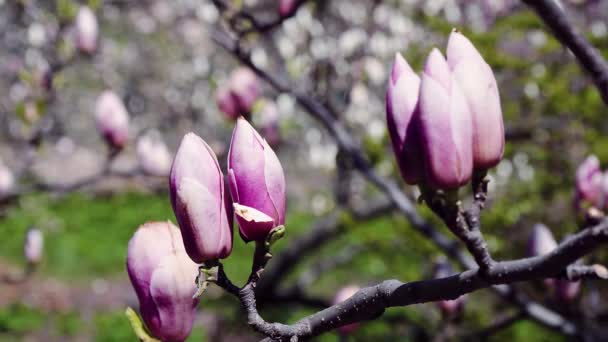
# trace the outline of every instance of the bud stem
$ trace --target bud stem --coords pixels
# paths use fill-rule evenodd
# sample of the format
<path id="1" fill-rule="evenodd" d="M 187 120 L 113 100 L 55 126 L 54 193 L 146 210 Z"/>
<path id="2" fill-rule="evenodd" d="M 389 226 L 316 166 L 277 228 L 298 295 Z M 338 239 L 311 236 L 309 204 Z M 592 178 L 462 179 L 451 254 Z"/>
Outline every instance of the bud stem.
<path id="1" fill-rule="evenodd" d="M 125 314 L 135 334 L 141 342 L 161 342 L 157 339 L 151 337 L 145 329 L 144 326 L 136 312 L 130 307 L 128 307 L 125 312 Z"/>

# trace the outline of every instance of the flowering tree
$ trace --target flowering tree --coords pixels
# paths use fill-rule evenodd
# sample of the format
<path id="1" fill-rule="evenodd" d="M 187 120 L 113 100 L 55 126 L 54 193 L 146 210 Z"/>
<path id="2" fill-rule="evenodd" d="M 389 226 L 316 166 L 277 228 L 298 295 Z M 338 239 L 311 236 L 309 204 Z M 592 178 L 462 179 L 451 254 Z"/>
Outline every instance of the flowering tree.
<path id="1" fill-rule="evenodd" d="M 241 64 L 215 90 L 214 99 L 234 128 L 228 149 L 219 153 L 203 134 L 185 133 L 171 163 L 171 155 L 158 133 L 143 131 L 137 141 L 138 172 L 153 177 L 168 177 L 169 201 L 178 222 L 148 222 L 138 228 L 128 245 L 127 271 L 138 299 L 142 323 L 133 309 L 126 311 L 136 334 L 142 341 L 184 341 L 190 334 L 198 305 L 205 302 L 205 290 L 217 285 L 241 303 L 247 324 L 268 341 L 302 341 L 335 329 L 346 337 L 366 321 L 380 318 L 387 309 L 435 301 L 446 322 L 461 317 L 469 293 L 488 288 L 517 312 L 470 338 L 481 338 L 524 317 L 571 337 L 601 340 L 607 333 L 604 328 L 588 329 L 585 321 L 532 299 L 515 284 L 540 280 L 559 303 L 571 303 L 580 293 L 582 283 L 608 278 L 608 271 L 592 254 L 608 241 L 608 222 L 604 217 L 606 176 L 601 172 L 598 157 L 591 156 L 577 169 L 575 203 L 581 229 L 558 244 L 548 226 L 537 224 L 530 235 L 527 257 L 509 258 L 493 256 L 481 217 L 494 188 L 493 172 L 505 154 L 505 142 L 519 133 L 503 121 L 502 85 L 493 72 L 494 67 L 476 47 L 476 41 L 454 28 L 449 35 L 445 55 L 437 48 L 431 49 L 418 73 L 406 54 L 396 53 L 391 67 L 383 66 L 389 76 L 386 86 L 377 87 L 384 96 L 386 129 L 396 164 L 406 188 L 380 171 L 365 145 L 335 107 L 332 79 L 321 79 L 333 72 L 312 70 L 312 88 L 298 87 L 290 69 L 268 65 L 289 65 L 281 53 L 255 54 L 263 50 L 278 50 L 272 35 L 298 18 L 299 13 L 323 15 L 329 2 L 300 0 L 271 2 L 256 7 L 231 1 L 213 0 L 205 8 L 216 16 L 206 27 L 216 46 L 224 49 Z M 318 263 L 291 286 L 283 286 L 286 275 L 297 266 L 303 256 L 340 234 L 349 220 L 368 220 L 388 213 L 398 213 L 443 255 L 428 278 L 408 281 L 389 279 L 370 285 L 347 285 L 330 301 L 310 297 L 305 291 L 312 280 L 358 252 L 355 246 Z M 290 97 L 326 130 L 337 148 L 338 179 L 335 194 L 340 211 L 297 238 L 290 237 L 287 222 L 288 167 L 274 151 L 284 142 L 280 135 L 278 105 L 264 96 L 263 86 Z M 559 41 L 572 52 L 595 85 L 604 103 L 608 103 L 608 63 L 574 27 L 560 1 L 522 1 L 535 11 Z M 117 93 L 108 89 L 98 95 L 94 115 L 97 129 L 107 145 L 107 159 L 99 174 L 65 187 L 32 182 L 31 187 L 47 191 L 72 191 L 113 173 L 111 165 L 127 146 L 131 127 L 128 107 Z M 83 6 L 59 27 L 73 43 L 75 51 L 52 62 L 40 77 L 43 103 L 53 104 L 53 76 L 79 58 L 90 58 L 98 52 L 98 24 L 93 10 Z M 235 222 L 242 241 L 255 244 L 250 275 L 244 284 L 235 284 L 224 269 L 233 249 Z M 291 301 L 306 304 L 319 310 L 291 324 L 266 320 L 258 310 L 258 304 Z M 372 186 L 377 198 L 366 196 L 362 205 L 354 206 L 348 183 L 356 173 Z M 0 186 L 4 187 L 3 199 L 11 201 L 30 189 L 15 186 L 16 179 L 7 168 L 0 170 Z M 32 265 L 39 262 L 43 237 L 35 229 L 29 233 L 24 252 Z M 42 127 L 33 129 L 24 140 L 34 149 L 37 138 L 48 133 Z M 326 51 L 328 70 L 341 69 Z M 287 246 L 273 257 L 273 249 L 278 240 Z M 23 99 L 24 114 L 36 99 Z M 384 1 L 371 1 L 368 5 L 373 12 Z M 59 55 L 61 43 L 52 43 Z M 175 21 L 188 19 L 188 12 Z M 441 231 L 444 225 L 450 234 Z"/>

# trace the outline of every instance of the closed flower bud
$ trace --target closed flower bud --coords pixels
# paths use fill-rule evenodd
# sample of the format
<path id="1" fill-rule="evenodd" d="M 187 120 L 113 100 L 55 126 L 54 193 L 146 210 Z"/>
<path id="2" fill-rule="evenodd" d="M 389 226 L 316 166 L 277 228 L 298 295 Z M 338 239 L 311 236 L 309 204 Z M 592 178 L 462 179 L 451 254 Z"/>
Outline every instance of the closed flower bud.
<path id="1" fill-rule="evenodd" d="M 196 307 L 199 301 L 191 297 L 196 290 L 195 279 L 198 272 L 198 266 L 190 260 L 184 249 L 180 230 L 170 222 L 152 222 L 141 225 L 131 239 L 128 246 L 127 267 L 130 280 L 139 300 L 142 318 L 151 334 L 155 337 L 165 342 L 174 341 L 183 341 L 190 335 L 196 314 Z"/>
<path id="2" fill-rule="evenodd" d="M 571 302 L 577 298 L 580 292 L 581 288 L 581 281 L 571 281 L 564 279 L 555 279 L 555 285 L 556 295 L 558 300 L 564 302 Z"/>
<path id="3" fill-rule="evenodd" d="M 245 114 L 251 112 L 253 105 L 260 94 L 260 88 L 255 73 L 248 68 L 242 67 L 234 71 L 231 76 L 230 83 L 230 89 L 238 104 L 239 112 L 241 114 Z"/>
<path id="4" fill-rule="evenodd" d="M 182 233 L 186 250 L 191 259 L 197 263 L 202 263 L 209 260 L 223 259 L 230 255 L 233 241 L 232 222 L 233 215 L 231 202 L 227 193 L 222 172 L 214 152 L 202 139 L 193 133 L 189 133 L 184 136 L 174 159 L 170 175 L 170 195 L 172 206 Z"/>
<path id="5" fill-rule="evenodd" d="M 600 161 L 595 155 L 591 155 L 584 160 L 577 169 L 575 182 L 576 190 L 576 200 L 577 206 L 581 206 L 582 202 L 595 206 L 599 209 L 602 209 L 603 195 L 603 182 L 604 184 L 602 173 L 600 169 Z"/>
<path id="6" fill-rule="evenodd" d="M 457 188 L 467 183 L 471 179 L 473 169 L 472 146 L 472 127 L 471 116 L 464 96 L 458 82 L 454 79 L 444 58 L 439 50 L 434 49 L 427 59 L 421 79 L 419 106 L 420 114 L 420 120 L 421 142 L 424 150 L 426 161 L 425 166 L 426 178 L 431 186 L 445 190 Z"/>
<path id="7" fill-rule="evenodd" d="M 41 261 L 43 253 L 43 248 L 44 242 L 43 233 L 39 230 L 35 228 L 32 228 L 27 231 L 24 246 L 24 253 L 25 257 L 29 264 L 33 265 L 37 264 Z"/>
<path id="8" fill-rule="evenodd" d="M 504 150 L 504 127 L 498 87 L 492 70 L 470 41 L 458 31 L 454 30 L 450 36 L 447 47 L 447 62 L 455 78 L 461 87 L 466 99 L 471 114 L 473 126 L 473 161 L 475 169 L 486 169 L 496 166 L 502 158 Z"/>
<path id="9" fill-rule="evenodd" d="M 539 256 L 547 254 L 554 250 L 558 245 L 553 235 L 547 226 L 538 222 L 534 227 L 531 235 L 528 241 L 528 255 L 531 257 Z M 555 289 L 555 279 L 545 279 L 544 281 L 545 285 L 550 289 Z"/>
<path id="10" fill-rule="evenodd" d="M 420 146 L 418 101 L 420 86 L 420 78 L 411 68 L 401 55 L 397 53 L 392 69 L 386 94 L 386 105 L 388 130 L 397 162 L 403 178 L 408 184 L 416 184 L 424 177 L 424 163 L 421 144 Z"/>
<path id="11" fill-rule="evenodd" d="M 158 131 L 153 131 L 142 136 L 138 139 L 136 151 L 140 166 L 145 173 L 156 176 L 167 176 L 170 172 L 172 161 L 171 155 L 160 134 Z"/>
<path id="12" fill-rule="evenodd" d="M 466 299 L 465 294 L 453 300 L 442 300 L 437 302 L 437 306 L 445 317 L 453 317 L 462 313 Z M 442 260 L 435 264 L 434 277 L 435 279 L 448 277 L 452 275 L 453 271 L 450 265 L 446 261 Z"/>
<path id="13" fill-rule="evenodd" d="M 0 160 L 0 198 L 7 196 L 11 193 L 15 186 L 15 179 L 13 174 L 11 170 Z"/>
<path id="14" fill-rule="evenodd" d="M 549 253 L 557 247 L 557 243 L 548 227 L 543 224 L 538 223 L 534 226 L 532 234 L 528 241 L 528 255 L 531 257 L 544 255 Z"/>
<path id="15" fill-rule="evenodd" d="M 279 14 L 283 17 L 289 16 L 292 15 L 296 8 L 297 0 L 279 0 Z"/>
<path id="16" fill-rule="evenodd" d="M 259 114 L 259 119 L 260 127 L 261 134 L 266 141 L 272 146 L 276 146 L 280 142 L 279 119 L 279 112 L 277 106 L 271 101 L 265 101 L 263 106 Z"/>
<path id="17" fill-rule="evenodd" d="M 245 119 L 241 118 L 237 120 L 232 137 L 230 149 L 228 156 L 228 176 L 232 198 L 235 203 L 235 212 L 241 235 L 245 241 L 263 241 L 271 230 L 285 222 L 285 181 L 282 167 L 275 153 L 266 142 Z"/>
<path id="18" fill-rule="evenodd" d="M 345 301 L 350 298 L 360 290 L 360 287 L 354 285 L 350 285 L 340 289 L 336 294 L 333 301 L 334 305 Z M 359 323 L 353 323 L 346 325 L 342 326 L 337 329 L 340 334 L 345 335 L 351 334 L 353 332 L 359 327 Z"/>
<path id="19" fill-rule="evenodd" d="M 216 96 L 216 100 L 218 108 L 226 115 L 228 119 L 236 120 L 240 114 L 239 109 L 239 105 L 235 96 L 233 96 L 231 89 L 225 85 L 217 89 Z"/>
<path id="20" fill-rule="evenodd" d="M 129 118 L 128 113 L 121 99 L 112 91 L 106 90 L 97 98 L 95 117 L 98 130 L 108 144 L 114 148 L 121 149 L 126 143 L 128 138 L 129 122 Z"/>
<path id="21" fill-rule="evenodd" d="M 97 19 L 93 11 L 88 6 L 81 6 L 77 14 L 75 21 L 76 47 L 82 52 L 90 54 L 94 53 L 97 47 L 98 35 L 99 29 Z"/>

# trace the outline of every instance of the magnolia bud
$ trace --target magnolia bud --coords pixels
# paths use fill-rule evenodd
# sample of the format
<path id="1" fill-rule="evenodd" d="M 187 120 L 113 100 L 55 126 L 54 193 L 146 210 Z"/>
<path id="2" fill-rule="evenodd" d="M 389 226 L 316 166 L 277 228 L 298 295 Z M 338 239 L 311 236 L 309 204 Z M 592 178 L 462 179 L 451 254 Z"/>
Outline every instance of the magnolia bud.
<path id="1" fill-rule="evenodd" d="M 354 285 L 350 285 L 340 289 L 336 294 L 333 301 L 334 305 L 345 301 L 350 298 L 360 290 L 360 287 Z M 355 331 L 359 327 L 359 323 L 353 323 L 346 325 L 342 326 L 337 329 L 339 333 L 343 335 L 347 335 Z"/>
<path id="2" fill-rule="evenodd" d="M 233 216 L 231 203 L 224 184 L 223 175 L 214 152 L 201 138 L 193 133 L 188 133 L 183 138 L 174 159 L 170 174 L 170 195 L 171 203 L 183 236 L 186 250 L 191 259 L 197 263 L 224 258 L 230 255 L 233 241 L 232 220 Z"/>
<path id="3" fill-rule="evenodd" d="M 574 300 L 579 295 L 581 287 L 581 281 L 571 281 L 563 279 L 558 279 L 555 281 L 555 285 L 557 299 L 563 302 L 570 302 Z"/>
<path id="4" fill-rule="evenodd" d="M 121 99 L 113 92 L 109 90 L 105 90 L 97 99 L 95 116 L 98 130 L 108 144 L 114 148 L 121 149 L 126 144 L 128 137 L 128 132 L 129 118 L 128 113 Z"/>
<path id="5" fill-rule="evenodd" d="M 282 17 L 291 16 L 295 10 L 296 8 L 297 0 L 279 0 L 279 13 Z"/>
<path id="6" fill-rule="evenodd" d="M 442 300 L 437 302 L 437 306 L 445 317 L 452 317 L 460 314 L 464 308 L 464 305 L 467 297 L 463 295 L 453 300 Z M 450 265 L 445 261 L 441 261 L 435 264 L 434 277 L 435 279 L 448 277 L 452 275 L 453 271 Z"/>
<path id="7" fill-rule="evenodd" d="M 421 79 L 419 106 L 421 138 L 426 160 L 426 177 L 431 186 L 441 189 L 455 189 L 465 184 L 471 179 L 473 167 L 472 148 L 472 141 L 473 137 L 471 116 L 464 96 L 458 82 L 454 79 L 444 58 L 439 50 L 434 48 L 427 59 Z"/>
<path id="8" fill-rule="evenodd" d="M 24 246 L 24 254 L 26 259 L 30 265 L 35 265 L 39 263 L 42 258 L 44 241 L 43 237 L 43 233 L 39 230 L 35 228 L 32 228 L 27 231 Z"/>
<path id="9" fill-rule="evenodd" d="M 528 253 L 531 257 L 543 255 L 547 254 L 554 250 L 557 246 L 557 243 L 548 227 L 543 224 L 538 223 L 534 226 L 533 231 L 528 241 Z"/>
<path id="10" fill-rule="evenodd" d="M 161 136 L 160 132 L 156 131 L 152 131 L 147 134 L 142 136 L 138 139 L 136 151 L 140 166 L 145 173 L 156 176 L 167 176 L 170 171 L 172 162 L 171 155 Z"/>
<path id="11" fill-rule="evenodd" d="M 251 112 L 252 108 L 260 93 L 260 88 L 255 73 L 248 68 L 242 67 L 234 71 L 231 76 L 230 85 L 231 91 L 237 102 L 240 114 L 245 114 Z"/>
<path id="12" fill-rule="evenodd" d="M 396 54 L 387 89 L 386 96 L 387 125 L 394 152 L 403 178 L 408 184 L 416 184 L 424 177 L 424 163 L 422 149 L 420 144 L 418 100 L 420 85 L 420 79 L 400 54 Z"/>
<path id="13" fill-rule="evenodd" d="M 465 97 L 471 114 L 473 127 L 473 160 L 475 168 L 486 169 L 496 166 L 502 158 L 504 150 L 504 126 L 497 84 L 492 70 L 470 41 L 458 31 L 453 30 L 450 36 L 447 47 L 447 62 L 455 78 L 461 87 Z"/>
<path id="14" fill-rule="evenodd" d="M 254 241 L 264 240 L 271 230 L 285 222 L 285 180 L 282 167 L 275 153 L 266 142 L 245 119 L 239 117 L 233 132 L 230 149 L 228 156 L 228 178 L 237 220 L 242 238 L 246 241 Z"/>
<path id="15" fill-rule="evenodd" d="M 235 120 L 239 117 L 239 106 L 237 100 L 233 95 L 231 89 L 225 85 L 217 89 L 216 96 L 216 100 L 218 108 L 226 115 L 228 119 Z"/>
<path id="16" fill-rule="evenodd" d="M 82 52 L 90 54 L 94 53 L 97 47 L 98 33 L 99 29 L 97 19 L 93 11 L 88 6 L 81 6 L 77 14 L 75 21 L 76 47 Z"/>
<path id="17" fill-rule="evenodd" d="M 260 120 L 259 120 L 261 129 L 260 130 L 262 135 L 267 142 L 272 146 L 276 146 L 280 142 L 279 119 L 279 111 L 276 105 L 271 101 L 265 101 L 263 106 L 259 114 Z"/>
<path id="18" fill-rule="evenodd" d="M 127 267 L 130 280 L 139 300 L 141 315 L 147 327 L 153 336 L 163 341 L 184 341 L 190 334 L 195 319 L 198 300 L 191 298 L 196 289 L 195 278 L 198 272 L 198 266 L 191 261 L 185 251 L 180 230 L 170 222 L 152 222 L 141 225 L 131 239 L 128 246 Z"/>
<path id="19" fill-rule="evenodd" d="M 0 198 L 4 197 L 10 194 L 13 189 L 14 189 L 15 185 L 15 179 L 13 174 L 9 168 L 0 160 Z"/>
<path id="20" fill-rule="evenodd" d="M 591 205 L 595 206 L 599 209 L 603 209 L 603 197 L 602 193 L 603 177 L 600 168 L 600 160 L 594 155 L 590 155 L 579 165 L 576 171 L 576 177 L 575 181 L 576 191 L 576 203 L 579 208 L 581 206 L 581 202 L 585 202 Z"/>

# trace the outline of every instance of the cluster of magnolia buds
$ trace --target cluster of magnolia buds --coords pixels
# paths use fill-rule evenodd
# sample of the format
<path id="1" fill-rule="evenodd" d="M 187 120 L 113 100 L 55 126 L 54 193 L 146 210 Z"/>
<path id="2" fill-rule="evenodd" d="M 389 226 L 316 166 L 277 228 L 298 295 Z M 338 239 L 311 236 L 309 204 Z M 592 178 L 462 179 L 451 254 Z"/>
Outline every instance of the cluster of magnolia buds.
<path id="1" fill-rule="evenodd" d="M 233 219 L 235 215 L 241 237 L 246 241 L 262 242 L 267 239 L 272 230 L 284 224 L 286 198 L 284 173 L 278 158 L 268 144 L 245 119 L 239 117 L 235 126 L 228 156 L 226 182 L 215 153 L 203 139 L 193 133 L 189 133 L 184 136 L 173 161 L 169 178 L 170 200 L 180 229 L 169 223 L 151 223 L 141 226 L 128 245 L 128 269 L 131 281 L 137 293 L 144 322 L 154 336 L 165 341 L 182 341 L 190 333 L 197 301 L 191 297 L 196 289 L 193 281 L 198 269 L 197 264 L 214 264 L 230 255 L 233 244 Z"/>
<path id="2" fill-rule="evenodd" d="M 575 195 L 575 206 L 577 210 L 582 210 L 591 207 L 595 208 L 601 211 L 608 209 L 608 171 L 603 173 L 600 167 L 600 161 L 595 155 L 591 155 L 582 162 L 577 169 L 575 183 L 576 188 Z"/>
<path id="3" fill-rule="evenodd" d="M 547 254 L 553 251 L 558 245 L 552 233 L 547 226 L 540 224 L 536 224 L 528 241 L 528 253 L 531 257 L 543 255 Z M 547 288 L 555 293 L 555 297 L 560 301 L 565 302 L 571 302 L 579 295 L 581 284 L 579 280 L 574 282 L 563 279 L 545 279 L 545 285 Z"/>
<path id="4" fill-rule="evenodd" d="M 490 67 L 470 41 L 455 29 L 449 37 L 446 60 L 438 49 L 433 49 L 426 60 L 422 75 L 418 76 L 401 55 L 397 54 L 392 69 L 386 95 L 387 119 L 389 134 L 402 176 L 408 184 L 423 184 L 436 189 L 448 190 L 455 189 L 469 182 L 474 170 L 484 171 L 498 164 L 502 157 L 504 149 L 504 129 L 499 94 L 495 78 Z"/>
<path id="5" fill-rule="evenodd" d="M 80 51 L 87 54 L 92 54 L 97 50 L 97 46 L 99 30 L 98 22 L 94 12 L 88 6 L 81 6 L 75 18 L 74 31 L 74 35 L 75 45 L 78 49 Z"/>
<path id="6" fill-rule="evenodd" d="M 253 106 L 260 94 L 261 90 L 255 74 L 249 68 L 241 67 L 232 72 L 230 79 L 227 83 L 218 88 L 216 95 L 217 106 L 230 120 L 236 120 L 240 115 L 247 116 L 251 113 Z"/>

